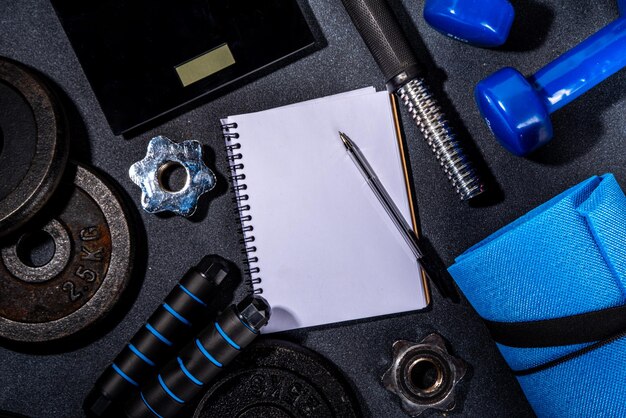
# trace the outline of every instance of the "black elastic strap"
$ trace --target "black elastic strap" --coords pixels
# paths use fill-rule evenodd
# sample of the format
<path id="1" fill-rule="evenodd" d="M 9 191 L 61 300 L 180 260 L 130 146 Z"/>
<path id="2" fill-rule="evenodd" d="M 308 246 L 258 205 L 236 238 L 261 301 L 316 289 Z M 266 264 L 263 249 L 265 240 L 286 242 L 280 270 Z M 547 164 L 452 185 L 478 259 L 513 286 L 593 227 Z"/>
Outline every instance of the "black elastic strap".
<path id="1" fill-rule="evenodd" d="M 626 305 L 566 317 L 538 321 L 520 322 L 503 322 L 485 321 L 493 339 L 497 342 L 506 346 L 522 348 L 540 348 L 597 342 L 610 339 L 626 331 Z"/>
<path id="2" fill-rule="evenodd" d="M 588 353 L 606 346 L 622 338 L 626 337 L 626 332 L 624 332 L 608 339 L 598 342 L 561 357 L 538 366 L 522 370 L 513 370 L 513 373 L 517 376 L 525 376 L 543 371 L 557 366 L 566 362 L 582 356 Z"/>

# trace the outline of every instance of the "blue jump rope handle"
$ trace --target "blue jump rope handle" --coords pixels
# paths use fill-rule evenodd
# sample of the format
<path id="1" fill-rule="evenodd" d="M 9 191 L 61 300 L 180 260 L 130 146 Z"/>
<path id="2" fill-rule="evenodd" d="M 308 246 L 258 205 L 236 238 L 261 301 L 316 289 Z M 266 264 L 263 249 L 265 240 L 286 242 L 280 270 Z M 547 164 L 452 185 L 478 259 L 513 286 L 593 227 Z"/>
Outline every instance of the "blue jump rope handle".
<path id="1" fill-rule="evenodd" d="M 258 296 L 251 296 L 237 305 L 233 305 L 218 317 L 215 322 L 204 330 L 184 348 L 141 388 L 140 392 L 131 398 L 124 409 L 127 418 L 174 418 L 180 416 L 183 410 L 188 407 L 201 392 L 205 390 L 207 384 L 259 335 L 259 329 L 266 323 L 250 324 L 240 312 L 248 311 L 250 306 L 255 303 L 262 308 L 268 318 L 270 309 L 266 301 Z"/>
<path id="2" fill-rule="evenodd" d="M 221 282 L 228 274 L 228 263 L 219 256 L 206 256 L 198 266 L 189 270 L 151 316 L 146 323 L 136 334 L 99 378 L 94 388 L 85 401 L 84 408 L 89 416 L 109 416 L 112 403 L 120 404 L 152 375 L 183 343 L 187 342 L 197 327 L 206 326 L 209 319 L 207 308 Z"/>

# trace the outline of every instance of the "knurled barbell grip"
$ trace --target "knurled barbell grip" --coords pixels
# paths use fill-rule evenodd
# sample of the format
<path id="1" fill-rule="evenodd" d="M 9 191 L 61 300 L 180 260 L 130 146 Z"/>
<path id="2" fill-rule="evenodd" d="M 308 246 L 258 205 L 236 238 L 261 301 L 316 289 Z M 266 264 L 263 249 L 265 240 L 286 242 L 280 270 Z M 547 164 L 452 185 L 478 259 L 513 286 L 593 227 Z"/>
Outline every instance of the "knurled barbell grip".
<path id="1" fill-rule="evenodd" d="M 352 20 L 382 72 L 388 83 L 400 74 L 410 69 L 410 76 L 418 76 L 423 69 L 386 1 L 376 0 L 342 0 L 345 7 Z M 393 87 L 392 92 L 397 89 Z"/>

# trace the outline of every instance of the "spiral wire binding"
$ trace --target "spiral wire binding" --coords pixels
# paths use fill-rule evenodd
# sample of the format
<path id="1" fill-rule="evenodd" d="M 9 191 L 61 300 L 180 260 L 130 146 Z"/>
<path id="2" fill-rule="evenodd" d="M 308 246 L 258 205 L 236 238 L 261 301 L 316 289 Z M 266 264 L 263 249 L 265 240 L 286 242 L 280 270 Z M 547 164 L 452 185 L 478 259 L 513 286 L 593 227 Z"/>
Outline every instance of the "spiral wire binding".
<path id="1" fill-rule="evenodd" d="M 231 131 L 237 129 L 237 123 L 226 123 L 222 125 L 223 136 L 227 144 L 225 147 L 227 154 L 227 159 L 231 173 L 229 178 L 234 195 L 233 200 L 237 206 L 236 213 L 241 226 L 237 230 L 243 235 L 239 241 L 242 247 L 241 253 L 244 257 L 243 262 L 245 266 L 244 272 L 247 276 L 246 283 L 253 294 L 263 294 L 263 289 L 258 286 L 262 283 L 262 279 L 258 275 L 261 269 L 256 265 L 259 261 L 258 257 L 252 255 L 257 251 L 257 247 L 250 244 L 255 241 L 255 237 L 252 233 L 255 228 L 250 224 L 252 217 L 249 213 L 251 208 L 249 204 L 245 203 L 250 197 L 243 192 L 247 189 L 247 184 L 243 183 L 246 177 L 243 172 L 244 164 L 240 162 L 243 158 L 241 151 L 242 145 L 234 140 L 239 139 L 239 133 Z"/>

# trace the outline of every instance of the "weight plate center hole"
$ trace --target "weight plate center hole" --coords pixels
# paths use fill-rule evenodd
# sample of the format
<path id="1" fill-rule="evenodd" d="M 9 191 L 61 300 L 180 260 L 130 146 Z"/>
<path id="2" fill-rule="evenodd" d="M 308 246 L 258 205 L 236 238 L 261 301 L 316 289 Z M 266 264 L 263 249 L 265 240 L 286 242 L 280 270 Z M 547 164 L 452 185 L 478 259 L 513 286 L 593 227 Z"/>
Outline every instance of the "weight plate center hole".
<path id="1" fill-rule="evenodd" d="M 408 376 L 410 385 L 419 393 L 423 395 L 430 395 L 439 390 L 442 386 L 444 378 L 444 372 L 441 364 L 427 358 L 418 358 L 412 362 L 408 369 Z"/>
<path id="2" fill-rule="evenodd" d="M 188 171 L 182 164 L 172 161 L 166 161 L 158 170 L 157 175 L 160 186 L 167 192 L 172 193 L 176 193 L 181 191 L 188 187 L 190 180 Z"/>
<path id="3" fill-rule="evenodd" d="M 21 237 L 17 245 L 17 256 L 21 262 L 30 267 L 37 268 L 47 265 L 53 258 L 56 252 L 56 246 L 53 237 L 46 231 L 41 230 L 36 232 L 28 233 Z"/>

